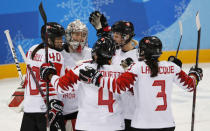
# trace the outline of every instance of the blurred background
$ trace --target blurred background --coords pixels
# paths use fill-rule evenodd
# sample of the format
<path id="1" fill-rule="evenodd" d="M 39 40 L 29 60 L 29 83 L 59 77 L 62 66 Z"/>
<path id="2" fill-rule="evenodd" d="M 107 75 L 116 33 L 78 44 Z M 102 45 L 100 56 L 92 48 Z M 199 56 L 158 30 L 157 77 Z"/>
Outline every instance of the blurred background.
<path id="1" fill-rule="evenodd" d="M 197 31 L 195 19 L 197 11 L 199 11 L 202 30 L 201 35 L 201 43 L 200 62 L 210 62 L 210 36 L 210 12 L 209 10 L 210 0 L 202 0 L 202 2 L 198 0 L 43 0 L 43 5 L 47 15 L 48 21 L 54 21 L 59 23 L 66 28 L 68 24 L 74 20 L 79 19 L 86 24 L 89 30 L 89 37 L 88 39 L 89 47 L 92 47 L 96 39 L 97 39 L 95 30 L 89 22 L 89 14 L 93 11 L 98 10 L 103 13 L 107 17 L 109 25 L 110 25 L 119 20 L 124 20 L 131 21 L 134 25 L 136 34 L 135 39 L 139 41 L 143 37 L 149 35 L 156 35 L 163 41 L 163 50 L 170 54 L 174 54 L 177 48 L 180 36 L 179 25 L 179 21 L 181 21 L 183 26 L 183 37 L 180 49 L 181 51 L 179 55 L 180 59 L 182 59 L 184 63 L 191 63 L 195 62 L 195 50 L 197 46 Z M 21 45 L 25 53 L 32 45 L 41 43 L 40 33 L 40 29 L 43 24 L 43 22 L 39 13 L 38 8 L 41 0 L 7 0 L 5 1 L 1 1 L 0 8 L 0 72 L 1 78 L 8 77 L 11 76 L 5 76 L 5 70 L 11 71 L 11 66 L 14 62 L 4 31 L 4 30 L 9 29 L 19 62 L 24 62 L 16 46 Z M 11 75 L 15 73 L 7 73 Z M 13 70 L 16 70 L 15 65 Z"/>

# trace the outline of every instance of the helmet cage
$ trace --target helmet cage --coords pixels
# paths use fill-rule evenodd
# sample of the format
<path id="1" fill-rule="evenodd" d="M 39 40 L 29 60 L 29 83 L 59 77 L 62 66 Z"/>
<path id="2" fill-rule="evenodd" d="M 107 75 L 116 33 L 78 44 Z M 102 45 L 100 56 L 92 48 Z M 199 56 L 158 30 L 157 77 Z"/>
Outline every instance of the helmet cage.
<path id="1" fill-rule="evenodd" d="M 83 23 L 79 20 L 74 20 L 76 21 L 71 22 L 68 26 L 65 32 L 67 33 L 65 33 L 66 35 L 66 43 L 72 46 L 73 49 L 77 49 L 80 45 L 81 46 L 83 50 L 84 46 L 87 46 L 88 30 L 85 24 Z M 86 34 L 86 38 L 84 42 L 81 42 L 73 40 L 72 36 L 72 32 L 73 33 L 76 32 L 82 32 L 82 38 L 84 33 L 85 36 Z"/>

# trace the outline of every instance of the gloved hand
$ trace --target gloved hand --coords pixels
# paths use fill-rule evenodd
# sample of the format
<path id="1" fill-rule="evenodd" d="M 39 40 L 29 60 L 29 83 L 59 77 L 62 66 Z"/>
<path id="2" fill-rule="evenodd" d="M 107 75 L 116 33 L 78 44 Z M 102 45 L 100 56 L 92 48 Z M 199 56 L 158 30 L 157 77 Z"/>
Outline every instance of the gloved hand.
<path id="1" fill-rule="evenodd" d="M 174 56 L 169 56 L 168 61 L 170 61 L 174 63 L 180 67 L 181 68 L 182 68 L 182 64 L 181 60 L 180 60 Z"/>
<path id="2" fill-rule="evenodd" d="M 107 27 L 108 25 L 106 17 L 98 11 L 95 11 L 91 13 L 89 17 L 89 22 L 93 25 L 96 30 L 100 30 L 99 29 Z"/>
<path id="3" fill-rule="evenodd" d="M 81 81 L 82 80 L 87 83 L 89 84 L 92 83 L 96 85 L 97 86 L 101 85 L 100 84 L 100 81 L 99 80 L 102 76 L 102 74 L 96 70 L 91 67 L 87 67 L 86 65 L 85 69 L 80 69 L 79 73 L 79 77 Z"/>
<path id="4" fill-rule="evenodd" d="M 43 63 L 40 68 L 40 75 L 41 79 L 47 82 L 50 82 L 49 76 L 52 75 L 56 75 L 57 73 L 56 69 L 53 64 L 53 63 L 49 61 L 49 63 Z"/>
<path id="5" fill-rule="evenodd" d="M 134 62 L 132 58 L 129 57 L 124 60 L 122 60 L 120 65 L 126 70 L 130 65 Z"/>
<path id="6" fill-rule="evenodd" d="M 52 126 L 56 126 L 57 128 L 61 128 L 59 127 L 60 123 L 59 121 L 63 120 L 62 119 L 62 114 L 63 106 L 64 106 L 62 102 L 63 101 L 55 100 L 57 99 L 52 99 L 51 101 L 50 99 L 49 106 L 49 124 Z"/>
<path id="7" fill-rule="evenodd" d="M 199 81 L 202 80 L 203 76 L 203 72 L 202 68 L 195 68 L 194 66 L 192 67 L 191 67 L 188 75 L 191 76 L 192 76 L 196 78 L 197 83 L 197 85 Z"/>

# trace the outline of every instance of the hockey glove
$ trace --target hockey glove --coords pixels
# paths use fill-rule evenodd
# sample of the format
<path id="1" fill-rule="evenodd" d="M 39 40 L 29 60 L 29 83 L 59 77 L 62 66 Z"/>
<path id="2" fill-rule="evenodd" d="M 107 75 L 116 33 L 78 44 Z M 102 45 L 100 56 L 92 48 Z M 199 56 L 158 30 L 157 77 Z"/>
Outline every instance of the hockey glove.
<path id="1" fill-rule="evenodd" d="M 106 17 L 98 11 L 95 11 L 91 13 L 89 17 L 89 22 L 93 25 L 96 30 L 100 30 L 99 29 L 108 27 L 108 25 Z"/>
<path id="2" fill-rule="evenodd" d="M 52 99 L 51 101 L 50 99 L 49 106 L 49 124 L 52 126 L 57 126 L 55 127 L 60 128 L 59 125 L 60 125 L 59 123 L 63 118 L 62 119 L 62 114 L 63 106 L 64 106 L 62 102 L 63 101 L 55 100 L 57 99 Z"/>
<path id="3" fill-rule="evenodd" d="M 196 83 L 197 85 L 199 81 L 202 80 L 203 76 L 203 72 L 202 68 L 195 68 L 194 66 L 192 67 L 191 67 L 188 75 L 191 76 L 195 77 L 196 81 Z"/>
<path id="4" fill-rule="evenodd" d="M 87 67 L 86 65 L 85 69 L 80 69 L 79 74 L 79 76 L 80 80 L 81 80 L 89 84 L 92 83 L 96 85 L 97 86 L 99 86 L 100 82 L 100 78 L 102 77 L 102 74 L 96 70 L 91 67 Z"/>
<path id="5" fill-rule="evenodd" d="M 180 60 L 174 56 L 170 56 L 168 59 L 168 61 L 170 61 L 174 63 L 181 68 L 182 68 L 182 64 L 181 60 Z"/>
<path id="6" fill-rule="evenodd" d="M 129 57 L 124 60 L 122 60 L 120 65 L 126 70 L 130 65 L 134 62 L 132 58 Z"/>
<path id="7" fill-rule="evenodd" d="M 41 79 L 47 82 L 50 82 L 49 76 L 52 75 L 56 75 L 57 73 L 56 69 L 53 64 L 54 63 L 51 62 L 47 63 L 43 63 L 40 68 L 40 75 Z"/>

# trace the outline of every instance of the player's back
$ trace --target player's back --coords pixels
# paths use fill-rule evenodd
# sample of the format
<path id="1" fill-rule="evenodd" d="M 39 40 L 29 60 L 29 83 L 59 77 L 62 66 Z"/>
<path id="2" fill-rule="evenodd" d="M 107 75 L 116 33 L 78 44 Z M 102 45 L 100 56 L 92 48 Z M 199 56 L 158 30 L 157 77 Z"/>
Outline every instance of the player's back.
<path id="1" fill-rule="evenodd" d="M 98 87 L 93 84 L 78 83 L 79 97 L 79 111 L 77 119 L 76 129 L 83 130 L 89 130 L 93 131 L 98 130 L 103 131 L 120 130 L 124 129 L 124 124 L 121 107 L 120 106 L 120 95 L 118 94 L 114 94 L 107 90 L 107 88 L 102 87 Z M 118 77 L 123 71 L 123 69 L 119 66 L 116 67 L 111 65 L 104 65 L 99 70 L 102 74 L 104 76 L 114 77 Z M 85 63 L 73 71 L 77 74 L 79 73 L 79 69 L 83 69 L 87 66 L 96 69 L 97 65 L 93 63 Z"/>
<path id="2" fill-rule="evenodd" d="M 44 101 L 39 92 L 38 87 L 37 87 L 29 70 L 27 68 L 26 79 L 24 99 L 24 112 L 44 112 L 46 111 L 46 107 Z M 39 50 L 35 55 L 32 61 L 31 56 L 31 55 L 33 51 L 37 46 L 38 45 L 33 45 L 29 50 L 27 54 L 27 64 L 29 64 L 36 78 L 36 79 L 41 87 L 46 87 L 46 85 L 42 86 L 45 82 L 40 78 L 40 68 L 43 63 L 45 63 L 45 50 L 44 48 Z M 60 52 L 57 51 L 50 48 L 48 48 L 48 58 L 54 65 L 57 71 L 57 74 L 60 75 L 60 74 L 63 75 L 64 74 L 63 61 L 64 63 L 63 57 Z M 54 97 L 53 95 L 52 97 Z"/>
<path id="3" fill-rule="evenodd" d="M 137 81 L 135 84 L 134 88 L 134 92 L 136 104 L 136 108 L 135 113 L 132 120 L 132 126 L 136 128 L 156 128 L 173 127 L 175 123 L 174 122 L 171 110 L 171 96 L 174 79 L 176 79 L 176 74 L 180 72 L 180 68 L 174 64 L 170 62 L 166 61 L 163 61 L 158 63 L 159 68 L 159 72 L 157 76 L 155 77 L 150 77 L 150 70 L 148 66 L 147 66 L 145 62 L 138 62 L 132 66 L 130 71 L 137 74 L 138 76 Z"/>

